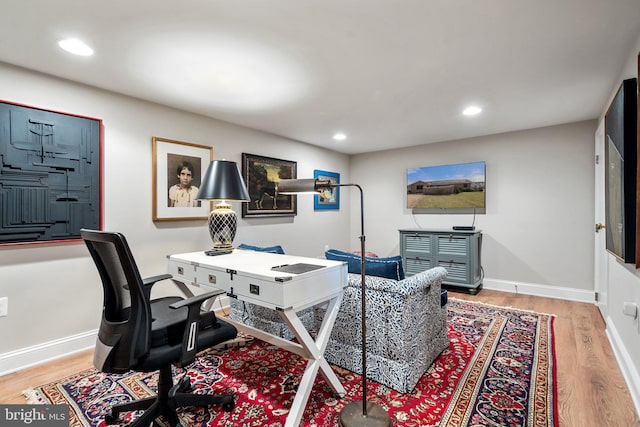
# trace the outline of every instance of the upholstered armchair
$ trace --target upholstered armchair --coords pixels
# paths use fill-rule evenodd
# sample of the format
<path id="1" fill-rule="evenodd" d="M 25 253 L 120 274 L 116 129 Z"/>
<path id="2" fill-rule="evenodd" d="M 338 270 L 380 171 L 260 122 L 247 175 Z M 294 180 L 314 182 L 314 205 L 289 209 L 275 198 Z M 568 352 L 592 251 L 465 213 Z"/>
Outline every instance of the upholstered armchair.
<path id="1" fill-rule="evenodd" d="M 366 295 L 367 311 L 367 373 L 369 378 L 403 393 L 411 392 L 420 378 L 440 353 L 449 346 L 446 307 L 446 294 L 441 296 L 441 283 L 447 273 L 443 267 L 437 267 L 402 280 L 397 280 L 368 274 Z M 324 356 L 328 362 L 357 373 L 362 374 L 361 331 L 361 303 L 360 274 L 350 274 L 338 315 Z M 230 304 L 230 318 L 286 339 L 293 339 L 294 335 L 275 310 L 231 299 Z M 400 257 L 372 259 L 366 270 L 397 277 L 402 274 Z M 308 330 L 318 330 L 325 310 L 316 306 L 299 311 L 298 316 Z M 335 250 L 327 251 L 327 257 L 349 263 L 353 257 L 355 267 L 359 267 L 359 256 Z M 256 250 L 253 246 L 244 248 Z"/>
<path id="2" fill-rule="evenodd" d="M 447 273 L 443 267 L 436 267 L 400 281 L 367 275 L 366 303 L 367 311 L 367 377 L 402 393 L 410 393 L 419 380 L 435 359 L 449 345 L 446 308 L 441 302 L 441 284 Z M 349 274 L 348 282 L 338 316 L 324 356 L 328 362 L 357 373 L 362 374 L 361 329 L 361 278 L 359 274 Z M 322 321 L 323 309 L 316 308 L 316 322 Z"/>

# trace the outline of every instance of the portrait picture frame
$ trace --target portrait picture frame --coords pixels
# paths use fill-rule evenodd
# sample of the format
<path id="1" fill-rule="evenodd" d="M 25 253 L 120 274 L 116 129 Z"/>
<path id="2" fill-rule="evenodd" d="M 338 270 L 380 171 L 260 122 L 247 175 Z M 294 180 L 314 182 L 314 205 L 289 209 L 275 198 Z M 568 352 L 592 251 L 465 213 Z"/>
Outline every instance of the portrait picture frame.
<path id="1" fill-rule="evenodd" d="M 195 199 L 203 176 L 213 158 L 213 147 L 158 137 L 152 137 L 152 196 L 152 221 L 206 220 L 212 209 L 212 201 L 199 201 Z M 191 181 L 187 186 L 181 185 L 178 172 L 176 172 L 179 166 L 187 177 L 191 171 Z"/>
<path id="2" fill-rule="evenodd" d="M 103 175 L 102 171 L 103 135 L 103 124 L 101 119 L 82 115 L 46 109 L 0 99 L 0 246 L 75 242 L 82 241 L 80 230 L 85 228 L 102 230 L 103 224 Z"/>
<path id="3" fill-rule="evenodd" d="M 340 187 L 336 187 L 324 191 L 323 193 L 314 195 L 314 210 L 339 210 L 340 206 Z M 334 184 L 340 184 L 340 173 L 321 170 L 314 170 L 314 179 L 322 180 L 326 181 L 327 180 Z"/>
<path id="4" fill-rule="evenodd" d="M 606 250 L 624 263 L 636 263 L 636 207 L 637 165 L 637 82 L 636 78 L 623 80 L 605 115 L 605 212 Z"/>
<path id="5" fill-rule="evenodd" d="M 242 203 L 242 218 L 263 217 L 284 217 L 297 215 L 297 197 L 293 195 L 282 195 L 277 192 L 279 179 L 297 179 L 297 162 L 252 154 L 242 153 L 242 175 L 251 199 L 249 203 Z"/>

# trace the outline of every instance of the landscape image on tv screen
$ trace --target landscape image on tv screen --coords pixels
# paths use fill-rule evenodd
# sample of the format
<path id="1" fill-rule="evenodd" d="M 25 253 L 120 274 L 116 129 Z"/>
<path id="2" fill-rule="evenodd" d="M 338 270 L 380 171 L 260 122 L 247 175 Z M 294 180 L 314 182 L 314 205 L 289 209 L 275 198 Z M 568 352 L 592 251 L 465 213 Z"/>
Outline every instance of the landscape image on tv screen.
<path id="1" fill-rule="evenodd" d="M 417 213 L 485 213 L 485 162 L 470 163 L 412 168 L 407 169 L 407 207 Z"/>

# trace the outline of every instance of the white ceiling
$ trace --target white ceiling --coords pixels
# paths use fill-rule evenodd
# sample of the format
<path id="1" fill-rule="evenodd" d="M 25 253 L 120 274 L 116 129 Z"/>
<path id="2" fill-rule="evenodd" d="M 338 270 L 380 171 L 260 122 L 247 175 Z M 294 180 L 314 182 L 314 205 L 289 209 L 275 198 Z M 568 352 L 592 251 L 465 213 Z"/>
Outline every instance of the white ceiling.
<path id="1" fill-rule="evenodd" d="M 3 0 L 0 16 L 0 61 L 250 127 L 345 153 L 359 153 L 551 125 L 597 118 L 601 113 L 640 32 L 640 0 L 630 0 L 268 0 Z M 93 57 L 76 57 L 61 50 L 56 43 L 64 37 L 79 37 L 96 50 Z M 472 117 L 461 116 L 462 108 L 473 103 L 485 108 L 482 114 Z M 339 130 L 349 135 L 345 141 L 335 142 L 331 136 Z"/>

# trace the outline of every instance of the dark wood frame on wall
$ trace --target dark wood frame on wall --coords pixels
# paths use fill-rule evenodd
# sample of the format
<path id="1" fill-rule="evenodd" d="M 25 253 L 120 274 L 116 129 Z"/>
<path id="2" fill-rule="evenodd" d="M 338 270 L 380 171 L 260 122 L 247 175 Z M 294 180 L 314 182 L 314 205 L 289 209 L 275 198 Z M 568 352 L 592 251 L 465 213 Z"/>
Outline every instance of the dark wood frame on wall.
<path id="1" fill-rule="evenodd" d="M 6 101 L 0 101 L 0 245 L 81 241 L 80 228 L 102 229 L 102 120 L 85 116 L 48 110 Z"/>
<path id="2" fill-rule="evenodd" d="M 636 263 L 636 214 L 637 182 L 637 78 L 623 80 L 605 116 L 605 202 L 606 224 L 606 250 L 625 263 Z"/>
<path id="3" fill-rule="evenodd" d="M 242 218 L 262 217 L 295 216 L 297 212 L 297 197 L 293 195 L 286 195 L 278 194 L 278 183 L 280 179 L 297 179 L 297 162 L 250 154 L 242 153 L 242 174 L 251 199 L 249 203 L 242 203 Z"/>
<path id="4" fill-rule="evenodd" d="M 640 268 L 640 167 L 637 168 L 636 191 L 636 234 L 635 257 L 635 262 L 636 268 Z M 637 135 L 637 165 L 640 165 L 640 83 L 637 87 L 637 101 L 636 105 L 637 113 L 636 131 Z M 637 82 L 640 82 L 640 54 L 639 52 L 637 63 Z"/>

